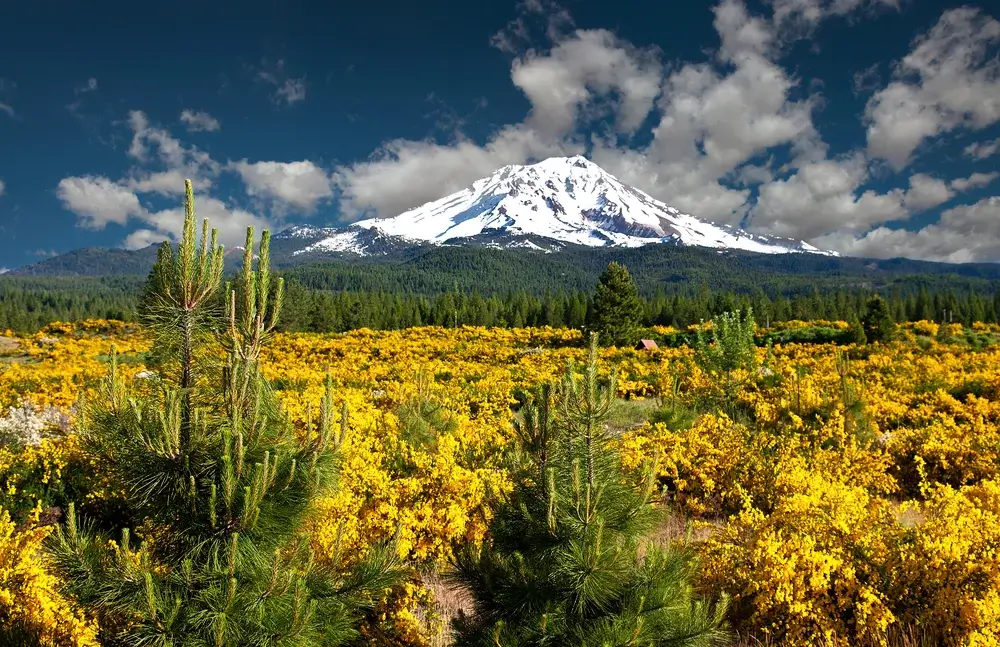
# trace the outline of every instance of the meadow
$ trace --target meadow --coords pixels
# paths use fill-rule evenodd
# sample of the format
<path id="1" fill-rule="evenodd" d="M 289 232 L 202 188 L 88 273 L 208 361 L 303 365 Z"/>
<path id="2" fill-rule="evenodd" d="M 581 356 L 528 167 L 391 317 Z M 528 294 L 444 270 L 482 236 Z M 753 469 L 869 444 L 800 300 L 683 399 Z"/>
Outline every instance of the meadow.
<path id="1" fill-rule="evenodd" d="M 1000 633 L 1000 325 L 940 325 L 926 321 L 901 325 L 898 341 L 866 345 L 790 343 L 759 349 L 753 366 L 713 374 L 688 346 L 655 350 L 603 349 L 601 373 L 617 372 L 617 399 L 609 422 L 615 447 L 639 485 L 642 466 L 656 467 L 656 502 L 669 516 L 652 541 L 684 544 L 697 554 L 696 588 L 709 598 L 729 600 L 728 625 L 742 644 L 807 645 L 997 645 Z M 569 360 L 583 361 L 587 349 L 582 333 L 573 329 L 424 328 L 379 332 L 362 329 L 340 334 L 277 334 L 261 356 L 263 370 L 297 427 L 305 428 L 330 376 L 343 432 L 339 485 L 309 522 L 310 541 L 319 560 L 362 554 L 374 541 L 388 540 L 413 573 L 406 583 L 391 588 L 364 627 L 367 645 L 449 645 L 449 619 L 468 605 L 467 595 L 444 582 L 456 549 L 485 540 L 495 505 L 509 493 L 514 413 L 532 388 L 560 376 Z M 148 379 L 145 332 L 134 324 L 97 320 L 48 326 L 36 334 L 0 336 L 0 610 L 0 620 L 40 628 L 47 645 L 97 645 L 93 618 L 62 594 L 40 547 L 52 521 L 74 500 L 82 510 L 111 516 L 121 495 L 103 481 L 101 467 L 80 450 L 73 431 L 75 408 L 107 371 L 113 347 L 125 378 L 140 386 Z M 787 322 L 781 330 L 848 329 L 845 322 Z"/>

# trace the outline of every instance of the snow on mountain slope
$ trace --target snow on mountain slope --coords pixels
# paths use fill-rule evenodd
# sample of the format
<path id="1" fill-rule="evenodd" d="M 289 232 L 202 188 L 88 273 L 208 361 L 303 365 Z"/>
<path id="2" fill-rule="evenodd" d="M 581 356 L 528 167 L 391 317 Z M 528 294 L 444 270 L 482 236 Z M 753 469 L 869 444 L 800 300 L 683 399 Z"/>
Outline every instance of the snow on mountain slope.
<path id="1" fill-rule="evenodd" d="M 580 156 L 550 158 L 530 166 L 506 166 L 464 190 L 408 211 L 395 217 L 363 220 L 314 245 L 338 251 L 350 247 L 350 229 L 371 229 L 388 236 L 419 242 L 456 244 L 463 239 L 490 234 L 545 238 L 578 245 L 635 247 L 655 243 L 668 243 L 769 253 L 807 252 L 836 255 L 799 241 L 755 235 L 727 226 L 718 226 L 683 213 L 634 188 L 625 185 L 595 164 Z"/>

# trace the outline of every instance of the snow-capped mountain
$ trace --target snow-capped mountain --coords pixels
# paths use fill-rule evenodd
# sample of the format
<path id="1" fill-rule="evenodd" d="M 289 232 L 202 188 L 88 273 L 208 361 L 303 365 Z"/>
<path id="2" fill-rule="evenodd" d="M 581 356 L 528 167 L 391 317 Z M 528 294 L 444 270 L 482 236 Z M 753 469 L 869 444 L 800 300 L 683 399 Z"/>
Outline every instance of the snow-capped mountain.
<path id="1" fill-rule="evenodd" d="M 637 247 L 657 242 L 769 253 L 807 252 L 834 255 L 800 241 L 755 235 L 732 227 L 716 225 L 681 212 L 622 182 L 582 156 L 550 158 L 532 165 L 504 167 L 466 189 L 392 217 L 362 220 L 342 229 L 299 228 L 284 235 L 313 240 L 298 253 L 329 252 L 371 253 L 376 239 L 436 244 L 481 244 L 509 247 L 525 247 L 553 251 L 564 245 Z"/>

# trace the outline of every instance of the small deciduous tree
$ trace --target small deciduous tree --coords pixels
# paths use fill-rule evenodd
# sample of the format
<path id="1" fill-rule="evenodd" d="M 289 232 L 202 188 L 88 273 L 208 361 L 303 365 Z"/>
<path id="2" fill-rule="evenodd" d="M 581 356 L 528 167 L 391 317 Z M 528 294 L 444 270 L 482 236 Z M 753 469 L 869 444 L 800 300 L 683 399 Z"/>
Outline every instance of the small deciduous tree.
<path id="1" fill-rule="evenodd" d="M 738 393 L 746 384 L 760 376 L 761 369 L 765 367 L 758 358 L 755 339 L 756 325 L 751 307 L 744 314 L 739 311 L 725 312 L 713 319 L 710 334 L 705 332 L 704 327 L 698 329 L 694 342 L 694 360 L 701 369 L 720 381 L 723 393 L 728 403 L 733 401 Z"/>
<path id="2" fill-rule="evenodd" d="M 622 472 L 605 424 L 614 399 L 614 381 L 602 383 L 598 376 L 596 340 L 581 380 L 571 365 L 557 387 L 542 387 L 522 409 L 517 428 L 523 460 L 515 472 L 517 484 L 509 500 L 499 506 L 490 528 L 490 539 L 480 548 L 469 548 L 457 556 L 455 578 L 470 590 L 474 599 L 474 613 L 455 620 L 456 646 L 551 647 L 603 647 L 607 645 L 668 645 L 683 647 L 723 644 L 722 618 L 725 604 L 710 605 L 693 594 L 689 581 L 693 566 L 688 553 L 675 547 L 659 548 L 647 539 L 660 520 L 660 513 L 649 503 L 655 482 L 651 472 L 643 487 L 635 487 Z"/>
<path id="3" fill-rule="evenodd" d="M 255 270 L 253 229 L 248 229 L 242 271 L 220 298 L 224 252 L 205 220 L 200 245 L 196 236 L 192 187 L 187 181 L 185 221 L 179 248 L 162 247 L 145 296 L 143 318 L 151 331 L 160 374 L 157 393 L 146 396 L 129 383 L 113 359 L 99 396 L 84 405 L 80 432 L 83 445 L 107 473 L 112 486 L 125 493 L 133 528 L 122 528 L 114 540 L 81 522 L 72 507 L 51 551 L 71 593 L 101 618 L 103 642 L 108 645 L 184 647 L 340 645 L 354 636 L 354 617 L 396 579 L 396 567 L 388 551 L 373 551 L 371 558 L 349 569 L 313 558 L 304 525 L 318 498 L 329 493 L 335 475 L 337 450 L 347 424 L 336 425 L 329 381 L 317 428 L 296 432 L 259 367 L 259 356 L 277 322 L 283 299 L 283 283 L 269 272 L 269 233 L 264 231 Z"/>
<path id="4" fill-rule="evenodd" d="M 597 333 L 604 344 L 617 346 L 630 346 L 638 341 L 640 325 L 644 314 L 644 309 L 633 280 L 625 265 L 612 261 L 600 277 L 595 289 L 593 305 L 588 324 L 589 330 Z"/>

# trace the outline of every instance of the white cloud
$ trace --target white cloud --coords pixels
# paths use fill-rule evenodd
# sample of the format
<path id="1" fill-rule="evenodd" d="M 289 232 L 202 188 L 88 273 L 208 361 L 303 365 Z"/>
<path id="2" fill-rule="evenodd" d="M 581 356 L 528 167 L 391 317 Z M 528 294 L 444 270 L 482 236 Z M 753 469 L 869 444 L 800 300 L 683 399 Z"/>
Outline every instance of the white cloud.
<path id="1" fill-rule="evenodd" d="M 16 115 L 14 108 L 6 103 L 0 102 L 0 111 L 5 112 L 9 117 L 14 118 Z"/>
<path id="2" fill-rule="evenodd" d="M 776 25 L 785 28 L 797 27 L 801 31 L 809 32 L 821 21 L 834 16 L 846 16 L 860 9 L 899 8 L 899 0 L 770 0 L 774 13 L 773 19 Z"/>
<path id="3" fill-rule="evenodd" d="M 143 111 L 131 111 L 128 120 L 134 135 L 127 155 L 144 165 L 155 164 L 166 166 L 165 170 L 154 171 L 144 167 L 132 170 L 129 176 L 117 181 L 104 177 L 87 176 L 63 178 L 57 188 L 57 194 L 65 208 L 78 215 L 78 226 L 91 229 L 102 229 L 111 224 L 123 226 L 140 222 L 140 228 L 126 237 L 124 245 L 129 248 L 137 248 L 179 236 L 183 223 L 183 209 L 184 179 L 191 179 L 196 192 L 196 206 L 198 218 L 210 218 L 212 227 L 219 230 L 220 242 L 228 246 L 240 245 L 244 240 L 246 226 L 252 225 L 260 229 L 273 229 L 278 222 L 229 204 L 204 193 L 211 188 L 222 167 L 205 152 L 184 145 L 164 129 L 152 126 Z M 139 196 L 152 193 L 172 197 L 178 206 L 168 209 L 154 210 L 144 205 Z"/>
<path id="4" fill-rule="evenodd" d="M 136 177 L 126 181 L 130 187 L 141 192 L 155 192 L 163 194 L 183 194 L 184 190 L 183 178 L 189 178 L 198 189 L 206 189 L 212 185 L 213 181 L 221 172 L 221 165 L 211 158 L 209 154 L 193 146 L 186 147 L 165 129 L 151 126 L 145 112 L 134 110 L 129 113 L 129 123 L 133 133 L 128 155 L 139 162 L 147 164 L 153 162 L 150 156 L 151 149 L 156 149 L 158 161 L 166 167 L 166 171 L 156 172 L 145 169 L 135 172 Z"/>
<path id="5" fill-rule="evenodd" d="M 333 195 L 333 186 L 330 176 L 326 171 L 309 161 L 300 161 L 287 163 L 268 161 L 252 163 L 243 160 L 229 164 L 229 168 L 240 175 L 246 187 L 247 194 L 274 200 L 306 212 L 314 211 L 317 203 Z"/>
<path id="6" fill-rule="evenodd" d="M 1000 148 L 1000 138 L 994 140 L 974 143 L 969 145 L 964 148 L 964 154 L 979 160 L 985 159 L 994 155 Z"/>
<path id="7" fill-rule="evenodd" d="M 274 103 L 279 105 L 283 103 L 288 106 L 306 99 L 306 77 L 296 78 L 292 77 L 286 72 L 284 60 L 278 60 L 276 64 L 270 64 L 265 58 L 262 62 L 262 69 L 257 71 L 257 78 L 273 86 L 275 91 L 271 98 Z"/>
<path id="8" fill-rule="evenodd" d="M 132 177 L 125 180 L 125 186 L 139 193 L 154 193 L 165 196 L 176 195 L 183 195 L 185 191 L 185 180 L 191 179 L 195 191 L 203 191 L 208 189 L 213 185 L 210 179 L 194 177 L 188 177 L 189 174 L 179 169 L 171 169 L 165 171 L 157 172 L 139 171 Z"/>
<path id="9" fill-rule="evenodd" d="M 0 197 L 4 194 L 6 190 L 6 186 L 5 182 L 1 179 L 0 180 Z"/>
<path id="10" fill-rule="evenodd" d="M 150 229 L 139 229 L 129 234 L 122 243 L 123 247 L 130 250 L 142 249 L 152 245 L 159 244 L 165 241 L 174 239 L 170 235 Z"/>
<path id="11" fill-rule="evenodd" d="M 63 178 L 57 186 L 57 195 L 64 207 L 78 216 L 78 226 L 89 229 L 100 230 L 110 223 L 125 225 L 130 217 L 143 217 L 147 212 L 141 205 L 136 194 L 129 189 L 105 177 L 93 176 Z"/>
<path id="12" fill-rule="evenodd" d="M 10 271 L 9 268 L 5 267 L 0 267 L 0 275 L 5 274 Z"/>
<path id="13" fill-rule="evenodd" d="M 614 115 L 616 133 L 631 134 L 643 123 L 660 91 L 661 67 L 654 51 L 638 49 L 617 39 L 612 33 L 605 30 L 581 31 L 555 46 L 547 55 L 528 54 L 514 62 L 511 75 L 513 82 L 526 96 L 533 107 L 526 124 L 540 132 L 560 137 L 571 132 L 581 121 L 601 116 L 607 111 Z M 607 97 L 613 92 L 620 96 L 612 105 L 603 106 L 590 102 L 596 96 Z"/>
<path id="14" fill-rule="evenodd" d="M 194 111 L 185 109 L 181 112 L 180 119 L 186 126 L 189 132 L 213 132 L 219 130 L 221 126 L 220 122 L 205 111 Z"/>
<path id="15" fill-rule="evenodd" d="M 253 226 L 258 233 L 265 229 L 273 230 L 275 224 L 268 219 L 228 204 L 211 196 L 196 194 L 194 198 L 198 220 L 209 218 L 211 227 L 219 231 L 219 239 L 221 243 L 230 247 L 244 243 L 247 226 Z M 176 207 L 146 214 L 143 220 L 148 226 L 133 233 L 125 240 L 125 246 L 135 249 L 166 240 L 175 240 L 180 237 L 184 219 L 184 208 L 182 203 Z"/>
<path id="16" fill-rule="evenodd" d="M 658 103 L 658 123 L 653 129 L 653 141 L 645 150 L 637 151 L 601 145 L 594 150 L 594 160 L 622 179 L 683 210 L 717 223 L 738 224 L 749 210 L 749 190 L 728 188 L 721 181 L 739 168 L 775 147 L 790 146 L 797 164 L 823 156 L 824 148 L 812 123 L 813 99 L 794 100 L 790 97 L 798 82 L 765 56 L 772 38 L 768 24 L 748 14 L 741 2 L 724 0 L 716 9 L 715 25 L 722 42 L 718 57 L 728 64 L 722 71 L 710 64 L 687 64 L 673 72 L 665 81 L 662 95 Z M 755 167 L 752 173 L 760 178 L 772 169 L 768 167 Z"/>
<path id="17" fill-rule="evenodd" d="M 970 189 L 985 187 L 990 184 L 1000 176 L 999 172 L 981 173 L 976 172 L 967 178 L 961 179 L 956 179 L 951 182 L 951 187 L 958 191 L 966 191 Z"/>
<path id="18" fill-rule="evenodd" d="M 862 232 L 876 224 L 906 218 L 908 214 L 904 204 L 907 194 L 897 188 L 882 195 L 872 190 L 860 191 L 870 175 L 863 155 L 855 154 L 838 160 L 825 160 L 803 164 L 793 176 L 760 187 L 758 201 L 753 210 L 753 222 L 756 229 L 778 235 L 812 239 L 833 231 Z M 922 186 L 922 182 L 918 179 L 917 186 Z"/>
<path id="19" fill-rule="evenodd" d="M 927 139 L 961 128 L 982 128 L 1000 120 L 1000 59 L 988 57 L 989 48 L 1000 41 L 1000 23 L 971 6 L 945 11 L 931 31 L 915 40 L 913 49 L 897 66 L 894 81 L 871 98 L 866 107 L 868 150 L 873 157 L 884 159 L 898 171 L 908 165 L 914 152 Z"/>
<path id="20" fill-rule="evenodd" d="M 954 196 L 954 191 L 943 181 L 926 174 L 916 174 L 910 177 L 910 187 L 904 198 L 905 205 L 912 211 L 921 211 L 938 206 L 946 202 Z M 954 181 L 951 187 L 955 187 Z"/>
<path id="21" fill-rule="evenodd" d="M 353 220 L 372 211 L 378 216 L 391 217 L 407 209 L 436 199 L 469 186 L 474 181 L 506 165 L 523 163 L 527 159 L 581 153 L 583 146 L 559 140 L 550 140 L 524 126 L 509 126 L 496 133 L 484 147 L 464 139 L 453 145 L 442 145 L 425 141 L 394 140 L 383 145 L 371 161 L 339 167 L 334 174 L 334 181 L 341 190 L 340 206 L 345 218 Z"/>
<path id="22" fill-rule="evenodd" d="M 995 196 L 981 200 L 975 204 L 958 206 L 944 211 L 938 223 L 927 226 L 917 231 L 879 227 L 858 238 L 839 232 L 825 237 L 817 242 L 853 256 L 884 258 L 903 256 L 913 258 L 957 263 L 982 261 L 994 261 L 1000 257 L 1000 197 Z"/>
<path id="23" fill-rule="evenodd" d="M 112 223 L 125 226 L 131 219 L 141 222 L 143 228 L 129 235 L 123 244 L 131 250 L 164 240 L 177 238 L 181 232 L 184 216 L 183 203 L 173 208 L 156 211 L 150 211 L 142 205 L 136 193 L 125 186 L 103 177 L 84 176 L 61 179 L 56 193 L 66 208 L 79 216 L 79 226 L 90 229 L 99 230 Z M 209 218 L 212 227 L 219 230 L 220 242 L 228 246 L 238 245 L 244 240 L 246 226 L 252 225 L 260 229 L 273 229 L 273 223 L 267 219 L 241 209 L 233 207 L 218 199 L 202 194 L 196 194 L 195 201 L 198 219 Z"/>

